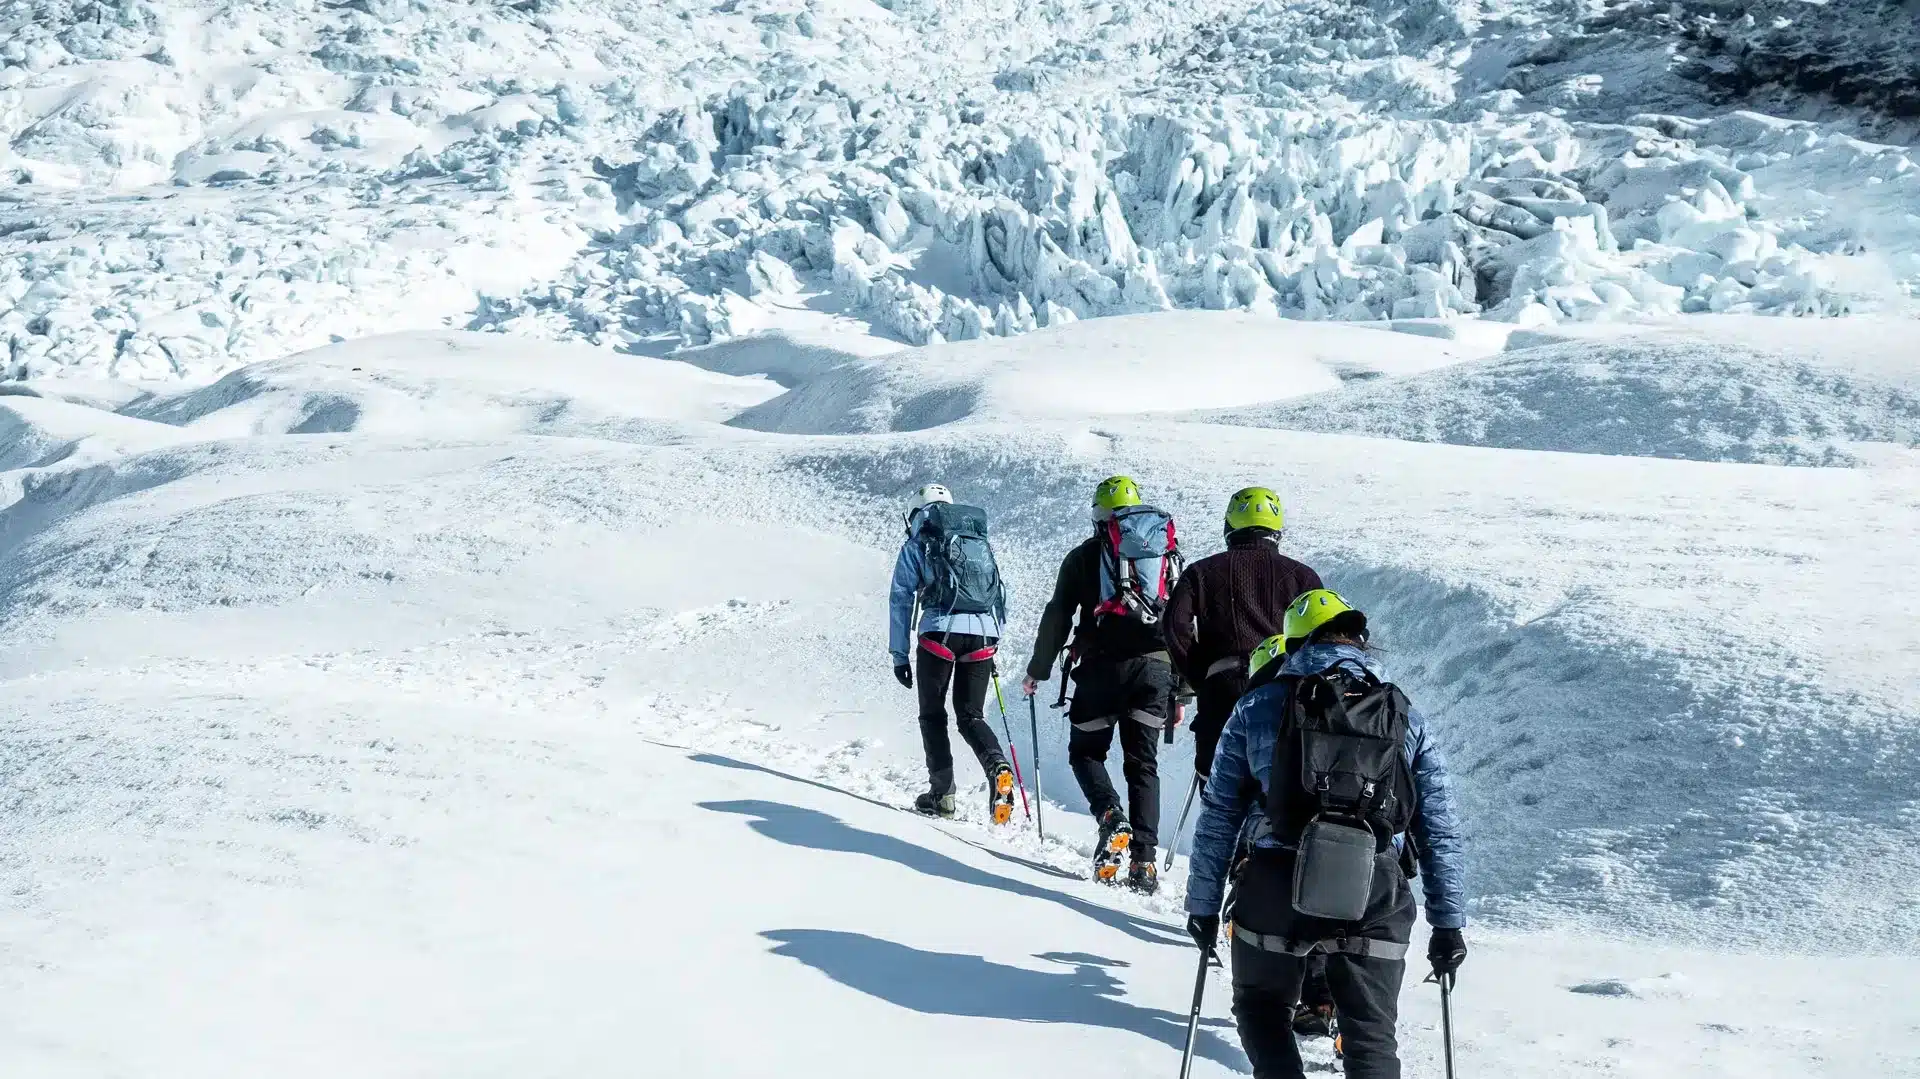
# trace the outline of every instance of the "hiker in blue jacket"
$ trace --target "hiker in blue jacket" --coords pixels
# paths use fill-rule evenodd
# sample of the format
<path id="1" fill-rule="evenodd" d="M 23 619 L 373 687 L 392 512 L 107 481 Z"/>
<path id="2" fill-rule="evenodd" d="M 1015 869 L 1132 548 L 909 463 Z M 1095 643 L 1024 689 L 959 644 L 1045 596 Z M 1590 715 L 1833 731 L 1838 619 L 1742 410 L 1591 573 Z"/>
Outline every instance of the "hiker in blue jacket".
<path id="1" fill-rule="evenodd" d="M 949 489 L 937 483 L 921 488 L 906 516 L 906 536 L 897 558 L 890 589 L 889 651 L 896 679 L 907 689 L 916 686 L 912 653 L 917 653 L 919 721 L 930 779 L 928 792 L 916 797 L 914 809 L 932 816 L 955 816 L 955 779 L 945 700 L 951 683 L 955 721 L 962 737 L 978 759 L 988 780 L 990 817 L 998 824 L 1010 821 L 1015 780 L 1001 746 L 982 714 L 994 671 L 993 659 L 1005 620 L 1006 594 L 985 536 L 985 513 L 972 507 L 955 506 Z"/>
<path id="2" fill-rule="evenodd" d="M 1293 892 L 1298 853 L 1268 816 L 1269 798 L 1275 753 L 1299 678 L 1349 675 L 1359 684 L 1380 684 L 1384 676 L 1366 650 L 1365 616 L 1328 590 L 1301 595 L 1288 612 L 1283 638 L 1262 647 L 1269 656 L 1284 646 L 1286 658 L 1259 672 L 1228 718 L 1205 789 L 1193 844 L 1186 903 L 1190 933 L 1204 950 L 1215 947 L 1231 864 L 1236 864 L 1232 910 L 1233 1010 L 1256 1079 L 1304 1079 L 1292 1022 L 1308 959 L 1324 957 L 1343 1042 L 1345 1073 L 1352 1079 L 1396 1079 L 1401 1074 L 1394 1026 L 1416 909 L 1407 871 L 1417 861 L 1432 933 L 1427 957 L 1437 976 L 1452 977 L 1466 956 L 1463 839 L 1444 757 L 1432 737 L 1428 721 L 1417 709 L 1407 707 L 1402 778 L 1411 785 L 1411 821 L 1375 858 L 1371 886 L 1361 874 L 1366 913 L 1352 922 L 1333 922 L 1298 912 Z M 1293 775 L 1281 775 L 1279 783 L 1300 785 Z"/>

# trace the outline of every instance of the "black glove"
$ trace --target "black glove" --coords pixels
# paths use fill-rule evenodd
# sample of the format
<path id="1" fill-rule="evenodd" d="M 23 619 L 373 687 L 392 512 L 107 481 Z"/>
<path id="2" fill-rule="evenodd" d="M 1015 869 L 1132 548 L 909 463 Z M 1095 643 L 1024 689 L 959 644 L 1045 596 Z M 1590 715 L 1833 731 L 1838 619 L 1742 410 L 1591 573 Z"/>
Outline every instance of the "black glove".
<path id="1" fill-rule="evenodd" d="M 1222 732 L 1222 727 L 1211 723 L 1202 724 L 1197 719 L 1192 726 L 1195 748 L 1194 766 L 1196 773 L 1202 776 L 1210 775 L 1212 764 Z"/>
<path id="2" fill-rule="evenodd" d="M 1217 915 L 1190 915 L 1187 924 L 1187 930 L 1198 947 L 1209 953 L 1213 952 L 1217 945 L 1221 918 Z"/>
<path id="3" fill-rule="evenodd" d="M 1217 746 L 1217 741 L 1210 744 L 1202 741 L 1196 736 L 1194 767 L 1194 771 L 1204 786 L 1209 778 L 1213 761 L 1214 751 Z"/>
<path id="4" fill-rule="evenodd" d="M 1428 952 L 1428 956 L 1436 979 L 1454 975 L 1463 963 L 1467 953 L 1467 947 L 1461 929 L 1432 929 Z"/>
<path id="5" fill-rule="evenodd" d="M 898 682 L 904 687 L 910 689 L 914 686 L 911 665 L 907 663 L 897 663 L 894 667 L 894 674 Z"/>

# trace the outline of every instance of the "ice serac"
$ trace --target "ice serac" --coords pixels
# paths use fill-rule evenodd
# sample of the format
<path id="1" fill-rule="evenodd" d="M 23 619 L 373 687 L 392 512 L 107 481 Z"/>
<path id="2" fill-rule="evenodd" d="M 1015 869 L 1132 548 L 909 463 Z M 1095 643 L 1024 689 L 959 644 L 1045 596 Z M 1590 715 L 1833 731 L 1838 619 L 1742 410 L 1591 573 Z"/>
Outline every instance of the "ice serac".
<path id="1" fill-rule="evenodd" d="M 36 377 L 63 370 L 130 378 L 200 378 L 356 335 L 453 327 L 526 333 L 651 353 L 812 322 L 846 323 L 896 345 L 1004 336 L 1092 317 L 1189 307 L 1328 321 L 1476 317 L 1527 326 L 1709 312 L 1825 315 L 1902 307 L 1920 288 L 1920 174 L 1908 149 L 1853 138 L 1862 125 L 1787 121 L 1708 105 L 1673 88 L 1643 30 L 1525 4 L 1496 13 L 1457 3 L 1190 3 L 918 6 L 648 3 L 230 5 L 38 1 L 9 8 L 0 157 L 0 376 Z"/>
<path id="2" fill-rule="evenodd" d="M 1455 123 L 1344 116 L 1265 108 L 1093 105 L 1039 122 L 1023 117 L 952 119 L 935 141 L 921 127 L 849 129 L 856 111 L 830 92 L 805 113 L 817 123 L 808 145 L 859 149 L 819 157 L 754 200 L 730 200 L 723 236 L 711 229 L 715 195 L 682 192 L 637 199 L 627 212 L 641 218 L 588 257 L 622 281 L 576 299 L 591 323 L 635 339 L 676 324 L 689 345 L 712 338 L 715 320 L 674 318 L 674 310 L 711 301 L 698 282 L 723 279 L 761 254 L 796 255 L 805 287 L 840 299 L 910 344 L 1025 330 L 1029 308 L 1039 323 L 1175 307 L 1245 310 L 1297 318 L 1363 320 L 1471 315 L 1529 324 L 1658 316 L 1700 311 L 1838 315 L 1862 299 L 1834 281 L 1832 244 L 1810 236 L 1802 223 L 1769 220 L 1753 173 L 1735 164 L 1775 159 L 1763 146 L 1832 145 L 1809 129 L 1754 118 L 1715 125 L 1644 116 L 1631 125 L 1574 125 L 1540 116 Z M 731 96 L 705 106 L 741 149 L 770 144 L 796 107 Z M 678 122 L 653 129 L 677 141 L 668 159 L 699 157 L 706 125 Z M 521 303 L 498 312 L 499 326 L 538 325 L 544 312 Z M 1904 154 L 1849 141 L 1845 153 L 1906 162 Z M 620 316 L 615 301 L 628 293 L 649 297 Z"/>

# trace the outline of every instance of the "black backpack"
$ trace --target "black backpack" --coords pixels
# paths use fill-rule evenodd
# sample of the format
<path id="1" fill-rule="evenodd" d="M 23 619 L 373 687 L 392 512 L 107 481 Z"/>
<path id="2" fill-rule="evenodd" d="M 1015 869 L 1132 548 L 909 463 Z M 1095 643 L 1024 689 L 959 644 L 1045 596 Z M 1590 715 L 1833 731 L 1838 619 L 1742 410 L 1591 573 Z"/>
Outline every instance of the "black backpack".
<path id="1" fill-rule="evenodd" d="M 1296 850 L 1292 906 L 1301 914 L 1338 921 L 1354 922 L 1364 916 L 1371 893 L 1375 856 L 1390 848 L 1394 836 L 1408 829 L 1416 808 L 1412 777 L 1404 755 L 1411 704 L 1396 686 L 1340 666 L 1315 675 L 1280 677 L 1290 685 L 1269 774 L 1266 808 L 1275 834 Z"/>
<path id="2" fill-rule="evenodd" d="M 989 539 L 986 512 L 978 507 L 947 503 L 932 503 L 924 507 L 918 536 L 930 580 L 920 595 L 925 610 L 957 614 L 996 614 L 1003 603 L 1003 586 Z"/>

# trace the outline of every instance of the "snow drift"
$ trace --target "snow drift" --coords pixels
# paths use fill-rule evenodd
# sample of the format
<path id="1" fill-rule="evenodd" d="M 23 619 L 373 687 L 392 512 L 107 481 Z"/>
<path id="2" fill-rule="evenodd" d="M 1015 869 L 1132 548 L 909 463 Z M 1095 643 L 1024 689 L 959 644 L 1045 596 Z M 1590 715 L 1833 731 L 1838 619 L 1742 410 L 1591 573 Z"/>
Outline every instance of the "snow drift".
<path id="1" fill-rule="evenodd" d="M 369 432 L 390 435 L 472 437 L 515 430 L 559 434 L 613 421 L 678 420 L 723 420 L 782 391 L 766 380 L 711 373 L 686 363 L 616 357 L 592 348 L 470 333 L 415 333 L 364 339 L 246 368 L 199 390 L 139 400 L 122 409 L 127 414 L 190 428 L 205 438 L 239 434 Z"/>
<path id="2" fill-rule="evenodd" d="M 754 350 L 760 361 L 746 360 L 742 347 L 688 350 L 674 354 L 689 363 L 737 372 L 751 368 L 789 383 L 790 391 L 737 413 L 729 422 L 737 426 L 793 434 L 862 433 L 922 430 L 954 422 L 1124 415 L 1272 400 L 1337 386 L 1345 379 L 1427 370 L 1457 363 L 1481 351 L 1472 345 L 1438 338 L 1390 335 L 1379 329 L 1276 321 L 1240 314 L 1195 312 L 1149 317 L 1119 317 L 1041 331 L 1014 339 L 936 345 L 873 357 L 829 356 L 818 369 L 797 372 L 779 350 Z"/>
<path id="3" fill-rule="evenodd" d="M 1219 414 L 1217 422 L 1380 436 L 1405 440 L 1558 451 L 1790 465 L 1853 466 L 1865 463 L 1858 443 L 1920 444 L 1920 389 L 1760 349 L 1701 342 L 1631 339 L 1538 347 L 1426 375 L 1356 384 L 1275 406 Z"/>

